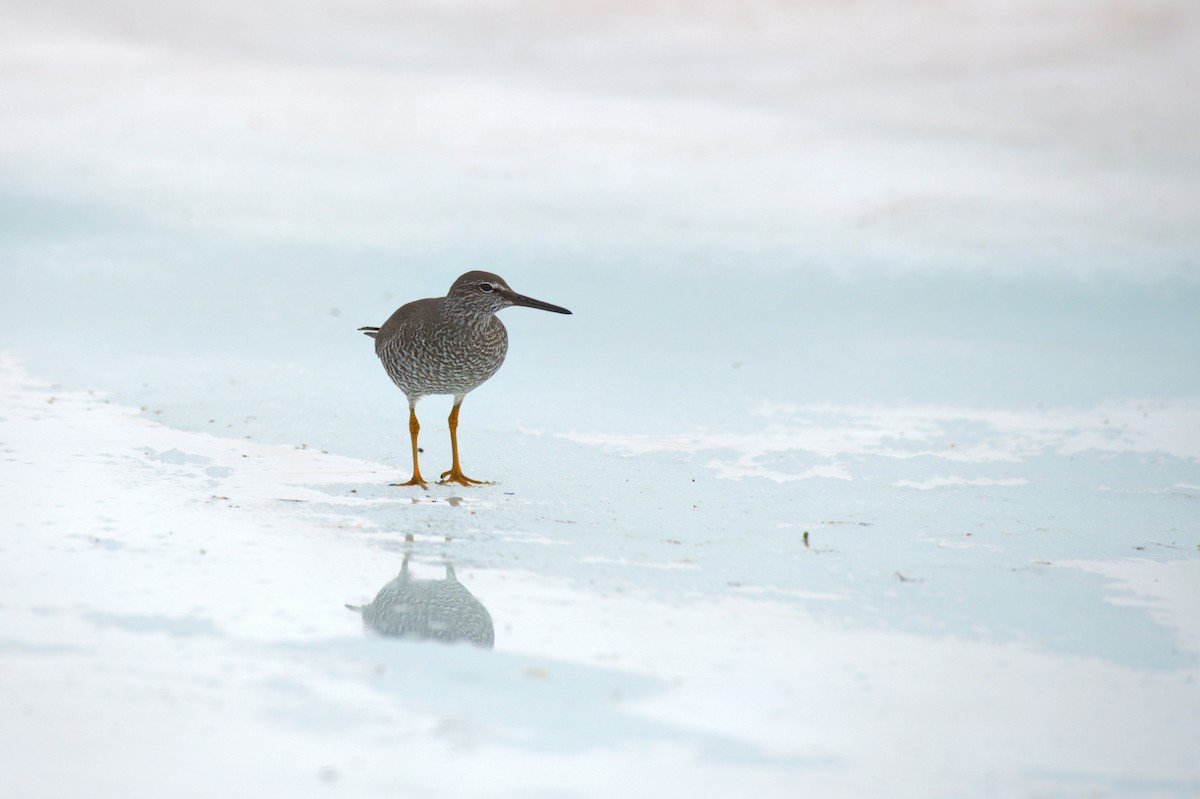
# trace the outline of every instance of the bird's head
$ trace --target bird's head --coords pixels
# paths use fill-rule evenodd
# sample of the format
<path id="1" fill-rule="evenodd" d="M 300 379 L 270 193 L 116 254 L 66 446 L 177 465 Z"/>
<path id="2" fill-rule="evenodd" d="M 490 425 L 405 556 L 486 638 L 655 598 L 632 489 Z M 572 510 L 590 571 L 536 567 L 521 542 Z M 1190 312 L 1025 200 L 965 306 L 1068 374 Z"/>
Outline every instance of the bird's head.
<path id="1" fill-rule="evenodd" d="M 493 273 L 482 271 L 471 271 L 460 276 L 452 285 L 447 295 L 448 302 L 474 313 L 493 314 L 509 306 L 524 306 L 564 314 L 572 314 L 567 309 L 519 294 L 512 290 L 502 278 Z"/>

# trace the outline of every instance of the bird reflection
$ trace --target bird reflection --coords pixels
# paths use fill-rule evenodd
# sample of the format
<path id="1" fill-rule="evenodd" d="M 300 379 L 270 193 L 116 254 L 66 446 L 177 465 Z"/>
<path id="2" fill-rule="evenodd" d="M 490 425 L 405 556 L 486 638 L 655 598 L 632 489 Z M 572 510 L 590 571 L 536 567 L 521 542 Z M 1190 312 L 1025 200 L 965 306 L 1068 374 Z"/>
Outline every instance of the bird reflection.
<path id="1" fill-rule="evenodd" d="M 382 588 L 372 602 L 362 607 L 346 605 L 350 609 L 361 613 L 365 627 L 385 636 L 454 642 L 467 641 L 475 645 L 490 648 L 494 646 L 494 625 L 489 613 L 482 603 L 457 580 L 452 564 L 445 563 L 446 575 L 444 579 L 417 579 L 409 574 L 409 556 L 405 555 L 400 574 Z"/>

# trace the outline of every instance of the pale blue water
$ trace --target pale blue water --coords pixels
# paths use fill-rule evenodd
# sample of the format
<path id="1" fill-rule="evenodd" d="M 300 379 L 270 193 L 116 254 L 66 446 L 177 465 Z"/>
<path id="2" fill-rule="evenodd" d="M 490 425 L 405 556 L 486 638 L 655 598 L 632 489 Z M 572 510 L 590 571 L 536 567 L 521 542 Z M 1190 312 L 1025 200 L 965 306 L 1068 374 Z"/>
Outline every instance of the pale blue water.
<path id="1" fill-rule="evenodd" d="M 469 243 L 432 251 L 254 243 L 155 229 L 95 208 L 38 203 L 13 196 L 6 212 L 4 339 L 17 355 L 50 364 L 55 378 L 109 392 L 126 403 L 151 405 L 188 429 L 204 429 L 212 414 L 193 406 L 196 395 L 238 382 L 239 405 L 271 409 L 271 414 L 223 413 L 236 430 L 281 441 L 322 436 L 306 417 L 393 413 L 392 401 L 377 379 L 368 344 L 353 328 L 382 321 L 403 301 L 443 293 L 450 280 L 469 267 L 505 273 L 524 292 L 567 304 L 576 317 L 560 321 L 513 309 L 503 313 L 514 343 L 505 372 L 466 406 L 476 412 L 505 403 L 504 417 L 524 426 L 624 432 L 685 432 L 697 424 L 738 430 L 754 402 L 960 404 L 987 408 L 1088 407 L 1109 400 L 1172 399 L 1200 394 L 1200 280 L 1142 280 L 1134 266 L 1124 275 L 956 274 L 939 270 L 890 277 L 866 266 L 847 278 L 787 257 L 748 261 L 736 255 L 737 240 L 699 265 L 669 247 L 634 253 L 480 251 Z M 202 370 L 176 361 L 183 354 L 202 362 Z M 337 431 L 338 449 L 347 449 L 346 431 Z M 241 427 L 252 414 L 258 425 Z"/>
<path id="2" fill-rule="evenodd" d="M 358 637 L 358 619 L 347 612 L 345 639 L 295 644 L 295 654 L 399 703 L 414 682 L 437 713 L 499 730 L 519 716 L 523 732 L 472 732 L 485 740 L 576 752 L 637 742 L 682 742 L 702 763 L 748 762 L 792 777 L 839 766 L 837 745 L 802 756 L 629 713 L 612 701 L 670 696 L 672 675 L 644 677 L 622 669 L 642 653 L 623 643 L 607 663 L 553 657 L 592 635 L 591 612 L 628 597 L 676 613 L 756 596 L 778 603 L 819 630 L 891 632 L 1059 658 L 1064 681 L 1093 663 L 1178 682 L 1181 707 L 1190 707 L 1199 655 L 1184 626 L 1196 594 L 1158 595 L 1078 564 L 1192 564 L 1200 555 L 1200 261 L 1196 149 L 1185 87 L 1149 78 L 1184 75 L 1197 29 L 1183 4 L 1155 50 L 1123 38 L 1127 25 L 1051 38 L 1032 9 L 999 21 L 981 10 L 982 51 L 906 49 L 903 25 L 892 38 L 847 11 L 854 47 L 788 16 L 808 48 L 767 37 L 760 49 L 745 22 L 676 41 L 648 22 L 560 28 L 539 16 L 493 37 L 494 9 L 479 7 L 460 31 L 435 9 L 399 8 L 380 25 L 285 18 L 297 30 L 225 38 L 140 13 L 132 33 L 76 15 L 60 75 L 56 27 L 21 17 L 43 36 L 13 51 L 36 81 L 0 80 L 12 122 L 0 140 L 0 352 L 64 390 L 89 390 L 175 429 L 316 449 L 388 465 L 375 479 L 326 487 L 334 497 L 389 500 L 378 505 L 314 504 L 303 511 L 394 573 L 406 552 L 424 566 L 492 576 L 476 594 L 495 616 L 497 652 L 422 651 L 371 683 L 355 671 L 398 650 Z M 386 483 L 409 470 L 404 398 L 387 379 L 357 326 L 381 323 L 402 302 L 442 294 L 459 273 L 475 267 L 500 272 L 517 291 L 572 309 L 570 318 L 509 308 L 510 360 L 463 405 L 460 435 L 465 472 L 499 483 L 459 492 L 479 505 L 419 504 Z M 1154 781 L 1139 763 L 1092 762 L 1094 773 L 1044 773 L 1024 762 L 1000 763 L 1001 787 L 1051 786 L 1186 795 L 1197 773 L 1182 745 L 1177 767 Z M 542 694 L 514 675 L 530 661 L 503 649 L 514 625 L 543 634 L 554 677 Z M 446 397 L 420 403 L 426 475 L 447 466 Z M 1112 741 L 1134 720 L 1184 742 L 1194 721 L 1140 716 L 1099 691 L 1094 705 L 1116 705 Z M 207 468 L 214 492 L 235 471 L 188 452 L 144 448 L 148 462 Z M 562 601 L 546 585 L 578 591 L 571 629 L 539 628 L 538 603 Z M 887 651 L 865 664 L 862 702 L 886 708 Z M 361 574 L 332 568 L 321 577 L 349 602 L 364 602 Z M 749 614 L 727 638 L 741 646 L 779 631 Z M 203 595 L 173 633 L 214 630 Z M 123 532 L 96 521 L 96 544 L 119 556 Z M 280 723 L 319 734 L 343 710 Z M 929 740 L 956 740 L 959 727 L 931 720 Z M 120 623 L 160 631 L 161 618 L 136 616 Z M 932 796 L 917 770 L 897 784 Z M 685 651 L 708 630 L 675 630 Z M 733 680 L 725 693 L 750 698 L 756 686 Z M 718 645 L 713 662 L 750 656 Z M 347 716 L 341 735 L 372 735 Z M 102 605 L 84 620 L 116 620 Z M 956 664 L 930 662 L 931 680 Z M 272 688 L 304 697 L 311 685 Z M 1076 34 L 1105 47 L 1071 47 Z"/>
<path id="3" fill-rule="evenodd" d="M 656 574 L 651 582 L 621 566 L 569 566 L 579 578 L 675 596 L 721 593 L 730 583 L 783 586 L 830 593 L 855 585 L 856 602 L 812 605 L 855 624 L 1028 642 L 1047 649 L 1154 667 L 1176 667 L 1195 656 L 1172 647 L 1172 632 L 1146 623 L 1144 611 L 1105 602 L 1095 575 L 1057 573 L 1052 581 L 1034 561 L 1183 556 L 1196 547 L 1199 467 L 1194 459 L 1151 453 L 1088 451 L 1068 456 L 1049 449 L 1009 462 L 948 466 L 940 460 L 849 453 L 839 458 L 855 479 L 721 481 L 706 464 L 719 452 L 655 453 L 617 459 L 582 443 L 518 432 L 684 435 L 698 432 L 763 433 L 777 423 L 753 414 L 764 403 L 893 407 L 931 405 L 1036 413 L 1040 409 L 1090 409 L 1107 401 L 1163 402 L 1200 396 L 1200 285 L 1190 280 L 929 274 L 840 278 L 792 262 L 683 264 L 669 252 L 645 252 L 640 262 L 587 252 L 556 257 L 498 252 L 486 260 L 457 250 L 421 253 L 256 244 L 160 232 L 97 211 L 9 201 L 25 215 L 4 243 L 6 308 L 0 326 L 5 349 L 64 387 L 93 389 L 173 426 L 266 442 L 299 444 L 408 467 L 402 396 L 387 381 L 357 325 L 380 322 L 402 301 L 436 293 L 465 266 L 494 268 L 523 292 L 571 307 L 569 319 L 514 308 L 503 313 L 513 343 L 509 364 L 463 405 L 463 458 L 501 476 L 503 489 L 561 505 L 592 547 L 612 558 L 630 557 L 624 538 L 691 536 L 712 543 L 694 552 L 699 570 Z M 892 486 L 946 473 L 1028 483 L 916 491 Z M 445 403 L 430 398 L 421 404 L 427 448 L 443 449 Z M 795 474 L 830 461 L 826 456 L 794 449 L 772 455 L 772 466 Z M 999 548 L 984 565 L 975 549 L 932 548 L 921 537 L 970 535 L 972 545 Z M 415 508 L 394 523 L 387 508 L 377 522 L 409 530 L 443 511 Z M 478 536 L 472 558 L 486 564 L 514 546 Z M 823 522 L 843 522 L 812 534 L 821 556 L 796 546 L 795 524 L 813 527 Z M 960 448 L 997 433 L 965 422 L 952 434 Z M 499 529 L 527 526 L 525 514 L 496 511 L 484 524 Z M 527 461 L 522 481 L 504 479 L 516 452 Z M 895 596 L 894 572 L 919 580 Z M 357 485 L 357 490 L 390 497 L 395 489 Z"/>

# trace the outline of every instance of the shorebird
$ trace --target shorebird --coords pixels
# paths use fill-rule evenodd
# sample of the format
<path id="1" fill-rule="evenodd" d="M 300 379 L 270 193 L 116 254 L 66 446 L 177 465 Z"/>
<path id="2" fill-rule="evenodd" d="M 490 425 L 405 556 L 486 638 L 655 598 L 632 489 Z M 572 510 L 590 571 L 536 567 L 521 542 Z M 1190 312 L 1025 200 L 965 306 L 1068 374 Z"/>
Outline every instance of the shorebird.
<path id="1" fill-rule="evenodd" d="M 564 314 L 572 313 L 565 308 L 518 294 L 498 275 L 482 271 L 469 271 L 453 283 L 445 297 L 421 299 L 401 306 L 381 327 L 362 327 L 358 329 L 375 339 L 375 350 L 390 378 L 406 395 L 410 409 L 409 420 L 413 465 L 413 475 L 407 482 L 391 484 L 397 486 L 427 486 L 419 471 L 417 439 L 420 427 L 415 411 L 416 402 L 424 395 L 453 394 L 453 407 L 448 419 L 452 453 L 452 466 L 439 477 L 442 484 L 453 482 L 465 486 L 485 483 L 465 476 L 460 467 L 456 433 L 460 407 L 466 395 L 494 375 L 504 361 L 508 345 L 507 330 L 495 314 L 508 306 L 522 306 Z"/>

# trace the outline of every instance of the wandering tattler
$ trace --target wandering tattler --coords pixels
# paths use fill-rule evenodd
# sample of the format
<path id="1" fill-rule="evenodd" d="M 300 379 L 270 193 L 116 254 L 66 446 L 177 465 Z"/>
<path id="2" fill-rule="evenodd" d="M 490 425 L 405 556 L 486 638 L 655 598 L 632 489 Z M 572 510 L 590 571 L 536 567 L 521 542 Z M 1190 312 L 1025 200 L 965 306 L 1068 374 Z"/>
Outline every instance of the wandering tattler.
<path id="1" fill-rule="evenodd" d="M 392 381 L 406 394 L 410 411 L 409 422 L 414 474 L 407 482 L 392 485 L 427 487 L 419 471 L 417 439 L 420 428 L 415 410 L 417 400 L 426 395 L 449 394 L 454 396 L 453 407 L 448 419 L 452 452 L 452 467 L 441 475 L 441 484 L 453 482 L 464 486 L 486 482 L 468 478 L 461 472 L 456 439 L 459 410 L 465 395 L 489 379 L 502 366 L 508 347 L 507 331 L 495 313 L 513 304 L 570 315 L 567 309 L 518 294 L 498 275 L 482 271 L 470 271 L 456 279 L 446 297 L 421 299 L 401 306 L 381 327 L 363 327 L 358 329 L 375 339 L 376 353 Z"/>

